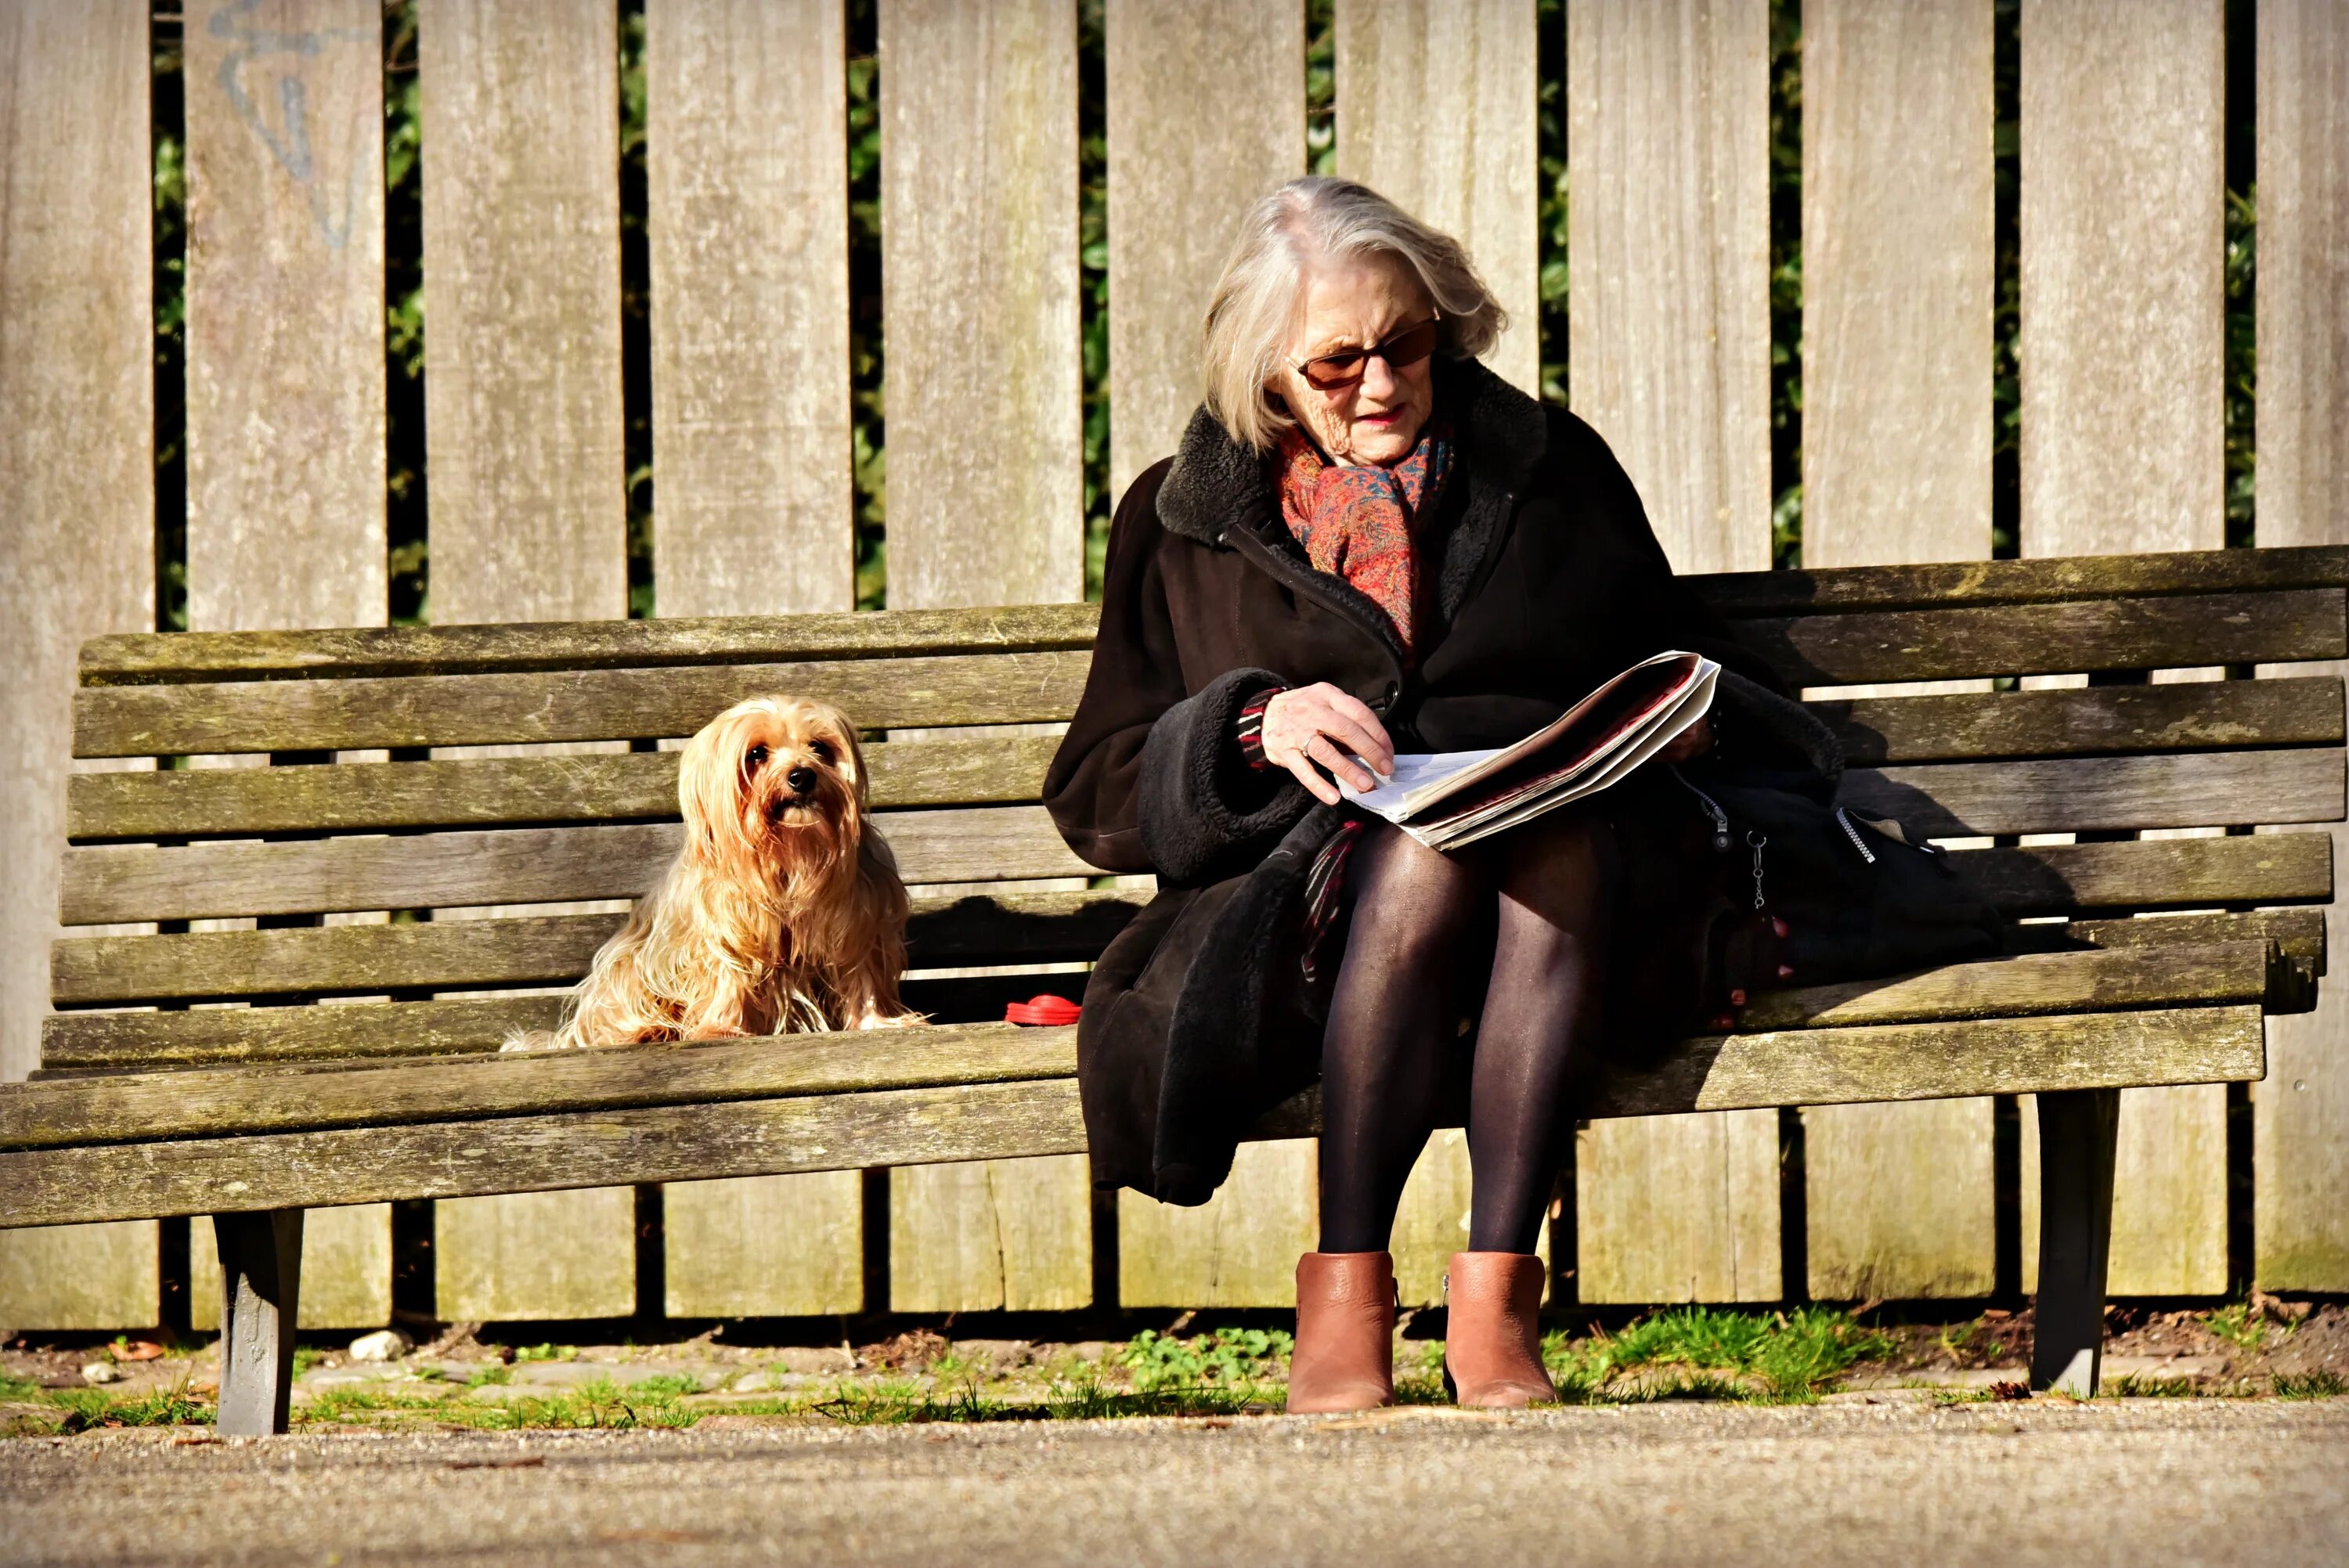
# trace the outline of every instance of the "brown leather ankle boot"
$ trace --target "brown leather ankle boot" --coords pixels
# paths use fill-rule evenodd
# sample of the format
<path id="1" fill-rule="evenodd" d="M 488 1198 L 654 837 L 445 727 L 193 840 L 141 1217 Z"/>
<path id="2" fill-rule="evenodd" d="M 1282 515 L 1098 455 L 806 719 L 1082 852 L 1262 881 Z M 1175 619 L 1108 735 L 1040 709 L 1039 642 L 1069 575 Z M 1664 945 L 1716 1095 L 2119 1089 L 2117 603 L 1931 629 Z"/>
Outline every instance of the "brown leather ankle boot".
<path id="1" fill-rule="evenodd" d="M 1290 1412 L 1352 1411 L 1393 1404 L 1391 1346 L 1396 1311 L 1392 1258 L 1388 1252 L 1301 1254 L 1297 1270 L 1298 1322 L 1288 1381 L 1287 1408 Z"/>
<path id="2" fill-rule="evenodd" d="M 1453 1254 L 1445 1282 L 1448 1313 L 1444 1379 L 1458 1406 L 1510 1408 L 1559 1398 L 1540 1357 L 1538 1311 L 1547 1265 L 1537 1255 L 1495 1252 L 1468 1252 Z"/>

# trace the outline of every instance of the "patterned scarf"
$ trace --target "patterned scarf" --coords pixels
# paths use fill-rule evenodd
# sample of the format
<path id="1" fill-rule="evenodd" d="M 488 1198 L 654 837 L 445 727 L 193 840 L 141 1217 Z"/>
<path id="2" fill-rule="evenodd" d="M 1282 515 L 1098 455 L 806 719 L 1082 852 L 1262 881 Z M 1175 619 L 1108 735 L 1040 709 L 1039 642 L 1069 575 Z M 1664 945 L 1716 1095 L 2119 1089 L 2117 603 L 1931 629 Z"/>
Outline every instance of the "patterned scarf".
<path id="1" fill-rule="evenodd" d="M 1336 574 L 1380 605 L 1392 623 L 1408 662 L 1412 659 L 1421 605 L 1420 571 L 1413 533 L 1418 520 L 1434 511 L 1454 463 L 1450 428 L 1433 419 L 1412 451 L 1392 467 L 1330 465 L 1294 425 L 1281 433 L 1280 490 L 1284 521 L 1315 568 Z"/>

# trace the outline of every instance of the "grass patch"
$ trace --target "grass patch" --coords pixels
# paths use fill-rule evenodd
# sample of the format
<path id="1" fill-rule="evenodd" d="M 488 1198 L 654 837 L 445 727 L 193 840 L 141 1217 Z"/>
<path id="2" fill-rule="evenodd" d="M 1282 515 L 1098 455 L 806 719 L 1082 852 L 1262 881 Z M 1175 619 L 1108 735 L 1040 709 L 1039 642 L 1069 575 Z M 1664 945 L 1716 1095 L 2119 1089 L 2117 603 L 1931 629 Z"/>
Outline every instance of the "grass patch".
<path id="1" fill-rule="evenodd" d="M 317 1366 L 326 1357 L 327 1353 L 315 1346 L 296 1346 L 293 1355 L 293 1375 L 297 1380 Z"/>
<path id="2" fill-rule="evenodd" d="M 2101 1390 L 2106 1397 L 2130 1398 L 2193 1398 L 2199 1391 L 2191 1377 L 2152 1377 L 2129 1375 L 2115 1379 Z"/>
<path id="3" fill-rule="evenodd" d="M 528 1396 L 495 1403 L 356 1386 L 324 1389 L 292 1412 L 295 1425 L 369 1423 L 383 1416 L 419 1418 L 436 1424 L 478 1430 L 683 1429 L 692 1426 L 700 1413 L 681 1406 L 679 1390 L 657 1385 L 622 1387 L 602 1379 L 540 1397 Z"/>
<path id="4" fill-rule="evenodd" d="M 469 1388 L 491 1386 L 502 1386 L 511 1384 L 512 1377 L 512 1367 L 502 1363 L 490 1363 L 470 1373 L 466 1377 L 465 1386 Z"/>
<path id="5" fill-rule="evenodd" d="M 2263 1314 L 2243 1302 L 2230 1304 L 2202 1315 L 2203 1325 L 2213 1336 L 2247 1352 L 2257 1352 L 2263 1345 L 2270 1326 Z"/>
<path id="6" fill-rule="evenodd" d="M 112 1396 L 100 1389 L 45 1391 L 49 1402 L 60 1408 L 55 1431 L 67 1435 L 98 1428 L 154 1427 L 213 1424 L 215 1417 L 212 1403 L 189 1397 L 183 1385 L 127 1398 Z"/>
<path id="7" fill-rule="evenodd" d="M 1815 1400 L 1855 1363 L 1895 1350 L 1890 1337 L 1857 1325 L 1848 1313 L 1811 1305 L 1789 1313 L 1738 1313 L 1692 1305 L 1643 1316 L 1618 1333 L 1575 1340 L 1558 1331 L 1544 1337 L 1543 1357 L 1566 1402 L 1692 1398 L 1769 1403 L 1806 1403 Z"/>
<path id="8" fill-rule="evenodd" d="M 630 1396 L 650 1398 L 675 1398 L 702 1391 L 701 1383 L 698 1378 L 679 1374 L 663 1373 L 631 1381 L 624 1387 Z"/>
<path id="9" fill-rule="evenodd" d="M 519 1347 L 514 1351 L 512 1360 L 517 1363 L 571 1361 L 575 1358 L 577 1353 L 574 1346 L 543 1343 L 536 1346 Z"/>
<path id="10" fill-rule="evenodd" d="M 2326 1368 L 2305 1374 L 2277 1374 L 2272 1380 L 2272 1390 L 2277 1398 L 2286 1399 L 2307 1399 L 2340 1397 L 2349 1393 L 2349 1380 L 2340 1373 Z"/>
<path id="11" fill-rule="evenodd" d="M 1293 1349 L 1293 1336 L 1286 1331 L 1226 1326 L 1184 1340 L 1146 1329 L 1120 1350 L 1116 1360 L 1130 1370 L 1137 1391 L 1148 1392 L 1165 1388 L 1204 1387 L 1237 1387 L 1281 1377 Z"/>
<path id="12" fill-rule="evenodd" d="M 1056 1380 L 1042 1397 L 1020 1398 L 990 1398 L 968 1384 L 954 1390 L 932 1390 L 906 1381 L 839 1385 L 830 1397 L 797 1408 L 849 1426 L 1051 1419 L 1089 1419 L 1140 1416 L 1235 1416 L 1265 1412 L 1278 1408 L 1278 1391 L 1253 1385 L 1167 1384 L 1128 1391 L 1106 1387 L 1091 1374 Z"/>
<path id="13" fill-rule="evenodd" d="M 45 1391 L 39 1382 L 15 1377 L 5 1373 L 0 1373 L 0 1398 L 18 1398 L 41 1396 Z"/>

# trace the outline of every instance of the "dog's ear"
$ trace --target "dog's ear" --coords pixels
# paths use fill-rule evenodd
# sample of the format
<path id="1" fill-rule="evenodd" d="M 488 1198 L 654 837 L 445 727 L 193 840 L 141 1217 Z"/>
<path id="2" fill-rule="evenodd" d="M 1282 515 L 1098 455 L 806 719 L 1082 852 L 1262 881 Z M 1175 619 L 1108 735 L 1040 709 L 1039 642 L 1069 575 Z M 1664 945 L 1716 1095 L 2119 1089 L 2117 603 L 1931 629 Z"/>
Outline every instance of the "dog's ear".
<path id="1" fill-rule="evenodd" d="M 731 711 L 705 726 L 688 743 L 681 755 L 678 779 L 678 799 L 690 849 L 709 859 L 721 858 L 720 835 L 740 836 L 741 760 L 737 752 Z"/>
<path id="2" fill-rule="evenodd" d="M 807 711 L 812 726 L 833 746 L 840 759 L 841 771 L 851 790 L 860 814 L 870 809 L 868 775 L 855 727 L 839 709 L 822 703 L 808 703 Z"/>

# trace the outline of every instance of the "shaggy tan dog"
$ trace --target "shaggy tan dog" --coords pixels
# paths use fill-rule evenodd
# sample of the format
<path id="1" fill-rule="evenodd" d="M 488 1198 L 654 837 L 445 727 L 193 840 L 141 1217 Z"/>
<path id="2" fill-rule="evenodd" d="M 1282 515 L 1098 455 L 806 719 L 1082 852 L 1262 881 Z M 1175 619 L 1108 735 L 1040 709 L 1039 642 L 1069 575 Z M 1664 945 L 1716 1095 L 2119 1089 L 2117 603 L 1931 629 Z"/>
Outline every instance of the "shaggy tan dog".
<path id="1" fill-rule="evenodd" d="M 868 783 L 854 730 L 838 710 L 821 703 L 770 695 L 747 700 L 720 714 L 690 740 L 681 755 L 678 789 L 687 841 L 658 887 L 636 903 L 626 925 L 600 949 L 554 1034 L 510 1037 L 508 1051 L 887 1026 L 923 1021 L 899 1003 L 908 901 L 885 843 L 866 826 Z"/>

